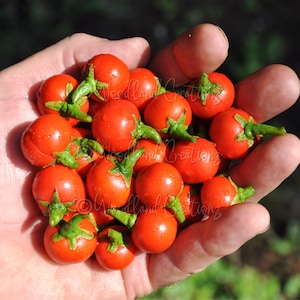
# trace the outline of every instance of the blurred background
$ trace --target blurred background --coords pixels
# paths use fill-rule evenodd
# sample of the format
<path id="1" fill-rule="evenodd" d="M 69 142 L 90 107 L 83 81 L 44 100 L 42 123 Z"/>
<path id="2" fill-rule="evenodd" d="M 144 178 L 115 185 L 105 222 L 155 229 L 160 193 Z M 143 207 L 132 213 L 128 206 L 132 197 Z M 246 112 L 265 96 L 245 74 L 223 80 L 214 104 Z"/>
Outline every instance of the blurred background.
<path id="1" fill-rule="evenodd" d="M 300 0 L 283 1 L 275 0 L 242 0 L 238 1 L 228 0 L 155 0 L 151 1 L 115 0 L 104 1 L 98 0 L 77 1 L 73 0 L 0 0 L 1 7 L 0 14 L 1 33 L 0 38 L 0 70 L 13 64 L 75 32 L 84 32 L 112 39 L 117 39 L 133 36 L 142 36 L 149 41 L 154 53 L 188 28 L 204 22 L 216 24 L 223 28 L 228 37 L 230 44 L 229 57 L 220 69 L 235 82 L 252 72 L 266 65 L 274 63 L 283 63 L 294 69 L 300 76 L 300 45 L 299 41 L 300 25 Z M 300 297 L 300 168 L 275 191 L 263 199 L 262 203 L 269 209 L 272 217 L 272 225 L 268 232 L 250 241 L 234 254 L 210 266 L 207 270 L 173 286 L 161 289 L 143 299 L 299 299 Z M 295 106 L 267 123 L 284 126 L 290 131 L 300 136 L 300 100 Z"/>

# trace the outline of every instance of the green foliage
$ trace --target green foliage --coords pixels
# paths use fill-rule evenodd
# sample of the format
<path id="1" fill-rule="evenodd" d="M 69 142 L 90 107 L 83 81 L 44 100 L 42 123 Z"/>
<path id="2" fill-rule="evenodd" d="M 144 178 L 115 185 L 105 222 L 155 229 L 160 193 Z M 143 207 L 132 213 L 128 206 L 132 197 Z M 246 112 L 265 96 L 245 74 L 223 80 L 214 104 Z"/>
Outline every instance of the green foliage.
<path id="1" fill-rule="evenodd" d="M 288 299 L 295 299 L 299 297 L 300 293 L 300 274 L 295 274 L 295 275 L 288 278 L 284 286 L 284 293 Z"/>
<path id="2" fill-rule="evenodd" d="M 157 299 L 166 300 L 170 299 L 175 300 L 213 299 L 258 299 L 263 300 L 276 299 L 280 299 L 280 282 L 276 276 L 269 274 L 261 274 L 255 267 L 245 266 L 241 268 L 233 265 L 225 260 L 219 260 L 200 273 L 192 276 L 182 282 L 169 287 L 162 288 L 148 296 L 141 298 L 141 300 L 155 300 Z"/>
<path id="3" fill-rule="evenodd" d="M 273 33 L 266 38 L 254 33 L 249 33 L 242 42 L 240 49 L 243 58 L 241 62 L 239 62 L 233 59 L 230 64 L 229 68 L 231 73 L 235 74 L 238 78 L 242 78 L 251 73 L 259 69 L 264 65 L 270 64 L 275 61 L 279 61 L 284 54 L 286 49 L 286 44 L 283 36 Z"/>
<path id="4" fill-rule="evenodd" d="M 139 300 L 175 300 L 216 299 L 220 300 L 225 299 L 258 299 L 262 300 L 281 299 L 299 299 L 300 295 L 300 265 L 299 242 L 300 225 L 299 222 L 293 221 L 288 225 L 286 238 L 281 238 L 271 229 L 266 233 L 249 242 L 233 256 L 222 259 L 216 262 L 200 273 L 191 276 L 187 279 L 181 282 L 171 286 L 162 288 L 154 292 L 150 295 L 142 298 Z M 256 249 L 261 242 L 263 249 Z"/>
<path id="5" fill-rule="evenodd" d="M 300 223 L 295 220 L 291 220 L 287 229 L 287 232 L 284 238 L 278 237 L 276 236 L 271 238 L 269 241 L 271 249 L 279 255 L 283 257 L 288 256 L 299 250 L 300 227 Z M 300 258 L 300 253 L 299 255 L 299 260 Z"/>

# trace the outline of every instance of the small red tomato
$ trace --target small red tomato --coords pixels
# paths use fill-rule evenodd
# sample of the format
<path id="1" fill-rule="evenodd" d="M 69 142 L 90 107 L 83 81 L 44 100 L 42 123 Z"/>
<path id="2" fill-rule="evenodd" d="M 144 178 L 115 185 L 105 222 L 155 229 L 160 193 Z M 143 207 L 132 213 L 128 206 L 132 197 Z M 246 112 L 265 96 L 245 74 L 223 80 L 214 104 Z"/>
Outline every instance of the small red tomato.
<path id="1" fill-rule="evenodd" d="M 112 152 L 124 152 L 131 148 L 138 139 L 145 138 L 150 138 L 155 140 L 156 142 L 161 143 L 160 135 L 152 128 L 144 124 L 141 120 L 140 114 L 136 106 L 129 101 L 123 99 L 121 100 L 116 100 L 107 102 L 102 105 L 94 116 L 92 124 L 92 133 L 95 139 L 102 145 L 105 150 Z"/>
<path id="2" fill-rule="evenodd" d="M 176 219 L 173 214 L 166 209 L 156 207 L 158 208 L 148 208 L 144 211 L 138 214 L 136 221 L 132 229 L 132 238 L 133 242 L 137 248 L 141 251 L 148 253 L 160 253 L 168 249 L 173 243 L 176 237 L 177 233 L 178 224 Z"/>
<path id="3" fill-rule="evenodd" d="M 244 110 L 232 107 L 227 110 L 217 115 L 212 121 L 209 131 L 210 138 L 216 145 L 216 147 L 222 157 L 232 160 L 240 159 L 246 156 L 249 150 L 255 143 L 259 141 L 260 137 L 268 134 L 275 135 L 282 135 L 286 133 L 285 129 L 282 127 L 278 128 L 267 124 L 256 124 L 256 122 L 252 116 Z"/>
<path id="4" fill-rule="evenodd" d="M 224 112 L 221 113 L 213 119 L 209 130 L 209 134 L 212 141 L 216 143 L 216 147 L 222 157 L 232 160 L 235 159 L 239 159 L 243 157 L 247 154 L 249 149 L 253 143 L 253 140 L 248 141 L 248 138 L 242 136 L 244 131 L 244 126 L 236 118 L 237 115 L 245 120 L 245 124 L 249 120 L 250 116 L 246 111 L 232 107 Z"/>
<path id="5" fill-rule="evenodd" d="M 38 206 L 44 215 L 49 215 L 49 222 L 53 227 L 61 221 L 66 213 L 70 211 L 77 211 L 85 200 L 86 198 L 85 186 L 81 178 L 76 171 L 67 167 L 57 164 L 41 169 L 35 176 L 32 185 L 32 194 Z"/>
<path id="6" fill-rule="evenodd" d="M 232 82 L 225 74 L 217 72 L 213 72 L 208 74 L 204 73 L 197 82 L 193 82 L 188 91 L 186 98 L 190 105 L 192 109 L 194 115 L 200 118 L 205 119 L 211 119 L 221 112 L 231 107 L 234 101 L 235 95 L 235 90 L 234 86 Z"/>
<path id="7" fill-rule="evenodd" d="M 138 108 L 140 112 L 143 112 L 146 106 L 151 100 L 159 88 L 158 80 L 152 71 L 146 68 L 136 68 L 130 71 L 130 78 L 128 86 L 123 95 L 123 98 L 128 100 L 134 104 Z"/>
<path id="8" fill-rule="evenodd" d="M 188 127 L 191 123 L 192 119 L 192 111 L 190 106 L 187 100 L 182 96 L 177 93 L 173 92 L 166 92 L 158 95 L 154 97 L 151 101 L 146 107 L 143 114 L 144 122 L 155 129 L 160 133 L 163 138 L 167 138 L 171 137 L 188 139 L 193 141 L 194 139 L 187 131 Z"/>
<path id="9" fill-rule="evenodd" d="M 33 166 L 43 167 L 50 164 L 55 162 L 54 152 L 60 152 L 66 149 L 71 140 L 73 131 L 72 127 L 69 122 L 62 117 L 58 115 L 52 114 L 47 114 L 42 116 L 41 116 L 34 121 L 26 128 L 21 137 L 21 149 L 24 156 Z"/>
<path id="10" fill-rule="evenodd" d="M 106 101 L 114 99 L 120 99 L 123 93 L 128 85 L 130 76 L 130 72 L 126 64 L 119 58 L 113 55 L 109 54 L 100 54 L 95 56 L 89 60 L 84 68 L 84 72 L 86 75 L 86 79 L 80 84 L 83 91 L 89 91 L 92 99 L 98 101 L 102 100 Z M 90 87 L 89 82 L 92 81 L 93 83 Z M 86 86 L 83 90 L 82 86 Z"/>
<path id="11" fill-rule="evenodd" d="M 155 163 L 164 162 L 166 154 L 167 145 L 163 140 L 161 144 L 156 143 L 152 140 L 146 139 L 142 139 L 137 142 L 133 148 L 133 151 L 139 148 L 143 148 L 145 151 L 137 161 L 134 166 L 134 172 L 138 173 L 142 168 L 146 167 Z"/>
<path id="12" fill-rule="evenodd" d="M 208 180 L 204 183 L 201 189 L 201 196 L 202 210 L 206 215 L 210 215 L 214 214 L 221 208 L 227 207 L 231 205 L 239 203 L 244 201 L 254 194 L 254 190 L 253 187 L 249 186 L 245 188 L 237 187 L 230 177 L 216 176 Z"/>
<path id="13" fill-rule="evenodd" d="M 82 98 L 77 104 L 71 103 L 70 104 L 69 97 L 72 91 L 78 86 L 79 82 L 73 76 L 66 74 L 60 74 L 47 78 L 41 85 L 37 93 L 37 103 L 38 109 L 41 114 L 46 114 L 51 113 L 56 114 L 60 114 L 65 117 L 70 124 L 74 126 L 80 122 L 81 116 L 87 113 L 89 109 L 89 102 L 86 97 Z M 73 117 L 70 115 L 73 114 Z"/>
<path id="14" fill-rule="evenodd" d="M 123 269 L 129 265 L 133 261 L 135 254 L 137 250 L 131 239 L 131 234 L 129 230 L 124 226 L 116 225 L 107 227 L 101 231 L 98 237 L 98 242 L 97 246 L 95 250 L 95 256 L 97 261 L 104 269 L 111 270 L 119 270 Z"/>
<path id="15" fill-rule="evenodd" d="M 138 157 L 143 153 L 143 149 L 137 149 L 137 150 L 128 155 L 121 162 L 111 155 L 98 159 L 88 172 L 86 180 L 86 185 L 88 193 L 92 199 L 94 201 L 104 208 L 120 207 L 126 204 L 132 192 L 132 180 L 133 166 Z"/>
<path id="16" fill-rule="evenodd" d="M 131 192 L 131 184 L 127 185 L 125 180 L 124 175 L 119 172 L 115 174 L 112 170 L 113 170 L 116 164 L 115 158 L 111 156 L 99 158 L 89 171 L 87 175 L 86 181 L 86 185 L 89 196 L 91 197 L 93 201 L 106 208 L 111 207 L 119 207 L 125 205 L 127 202 Z"/>
<path id="17" fill-rule="evenodd" d="M 174 166 L 180 173 L 184 182 L 191 184 L 197 184 L 205 181 L 211 178 L 215 175 L 219 168 L 220 160 L 218 152 L 213 143 L 208 140 L 203 138 L 197 137 L 195 143 L 188 141 L 182 140 L 176 141 L 173 146 L 169 145 L 170 147 L 168 151 L 167 162 Z"/>
<path id="18" fill-rule="evenodd" d="M 50 113 L 54 113 L 58 114 L 59 113 L 45 106 L 46 101 L 65 101 L 74 88 L 78 87 L 78 80 L 72 76 L 67 74 L 59 74 L 51 77 L 42 82 L 37 93 L 37 103 L 38 109 L 41 114 Z"/>
<path id="19" fill-rule="evenodd" d="M 176 197 L 180 192 L 182 190 L 183 184 L 182 178 L 178 170 L 173 166 L 165 162 L 156 163 L 144 168 L 139 172 L 137 173 L 134 184 L 134 189 L 136 194 L 139 198 L 141 202 L 145 204 L 146 206 L 153 207 L 157 206 L 162 207 L 166 206 L 169 202 L 171 197 Z"/>
<path id="20" fill-rule="evenodd" d="M 60 264 L 70 264 L 83 262 L 90 258 L 93 254 L 97 245 L 97 233 L 95 225 L 88 217 L 87 215 L 83 215 L 77 214 L 72 217 L 70 221 L 54 226 L 55 227 L 48 225 L 44 234 L 44 246 L 47 253 L 52 260 Z"/>

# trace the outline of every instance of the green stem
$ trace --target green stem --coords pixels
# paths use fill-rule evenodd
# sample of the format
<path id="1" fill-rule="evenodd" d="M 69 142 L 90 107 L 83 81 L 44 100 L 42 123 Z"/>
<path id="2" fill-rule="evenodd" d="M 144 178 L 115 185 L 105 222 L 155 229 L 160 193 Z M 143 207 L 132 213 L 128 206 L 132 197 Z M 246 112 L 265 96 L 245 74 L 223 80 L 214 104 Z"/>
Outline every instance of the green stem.
<path id="1" fill-rule="evenodd" d="M 167 134 L 171 137 L 175 138 L 179 138 L 184 139 L 190 141 L 194 143 L 196 142 L 196 138 L 187 131 L 188 130 L 188 126 L 185 125 L 186 115 L 184 111 L 183 113 L 181 113 L 180 117 L 176 122 L 174 119 L 170 118 L 168 118 L 167 122 L 168 126 L 160 131 L 163 132 L 161 133 Z"/>
<path id="2" fill-rule="evenodd" d="M 85 113 L 80 110 L 80 105 L 76 103 L 69 103 L 62 101 L 49 101 L 45 103 L 46 107 L 53 110 L 58 111 L 62 116 L 67 117 L 71 117 L 83 122 L 88 122 L 88 123 L 92 122 L 92 117 L 89 115 Z"/>
<path id="3" fill-rule="evenodd" d="M 106 211 L 107 213 L 113 217 L 122 224 L 126 226 L 127 228 L 132 229 L 135 224 L 137 218 L 137 214 L 131 214 L 121 210 L 113 208 L 108 208 Z"/>
<path id="4" fill-rule="evenodd" d="M 166 204 L 166 208 L 170 210 L 174 215 L 177 220 L 180 224 L 184 222 L 185 221 L 185 217 L 180 201 L 180 197 L 178 196 L 176 197 L 170 197 L 167 206 Z"/>
<path id="5" fill-rule="evenodd" d="M 93 150 L 100 154 L 103 154 L 104 150 L 100 143 L 92 139 L 87 138 L 83 137 L 84 138 L 74 138 L 71 143 L 75 143 L 78 147 L 78 149 L 74 156 L 75 157 L 81 157 L 87 155 L 91 157 L 92 157 L 93 154 L 92 151 Z"/>
<path id="6" fill-rule="evenodd" d="M 286 131 L 284 127 L 278 127 L 266 124 L 258 124 L 250 122 L 249 122 L 245 125 L 244 129 L 246 137 L 250 139 L 254 139 L 256 136 L 275 135 L 282 135 L 286 134 Z"/>
<path id="7" fill-rule="evenodd" d="M 80 121 L 85 122 L 91 123 L 92 121 L 92 117 L 89 115 L 85 113 L 80 110 L 80 105 L 76 103 L 70 104 L 66 102 L 61 106 L 60 113 L 61 114 L 65 116 L 72 117 Z"/>
<path id="8" fill-rule="evenodd" d="M 136 162 L 144 152 L 144 148 L 139 148 L 134 151 L 130 153 L 121 161 L 120 162 L 116 159 L 113 160 L 115 166 L 110 169 L 110 173 L 115 174 L 120 174 L 124 176 L 127 187 L 129 187 L 133 173 L 133 168 Z"/>
<path id="9" fill-rule="evenodd" d="M 254 117 L 250 116 L 248 121 L 238 114 L 234 114 L 234 119 L 242 126 L 244 130 L 237 136 L 237 141 L 241 141 L 248 140 L 249 149 L 254 143 L 254 141 L 257 136 L 274 135 L 282 135 L 286 134 L 286 131 L 284 127 L 277 127 L 270 125 L 266 124 L 254 123 Z"/>
<path id="10" fill-rule="evenodd" d="M 153 128 L 152 127 L 145 124 L 139 119 L 138 119 L 136 115 L 132 115 L 135 120 L 136 125 L 134 131 L 133 129 L 132 135 L 135 140 L 138 140 L 142 138 L 155 140 L 154 141 L 158 144 L 162 144 L 162 140 L 160 134 Z"/>
<path id="11" fill-rule="evenodd" d="M 76 103 L 83 97 L 88 96 L 91 94 L 95 94 L 100 100 L 104 101 L 104 98 L 100 96 L 98 90 L 108 88 L 108 84 L 106 83 L 97 81 L 94 77 L 94 69 L 93 64 L 89 65 L 88 73 L 86 77 L 72 93 L 71 95 L 72 103 Z"/>
<path id="12" fill-rule="evenodd" d="M 84 142 L 82 143 L 89 147 L 95 151 L 100 154 L 103 154 L 104 150 L 104 149 L 101 144 L 96 141 L 92 139 L 83 138 Z"/>

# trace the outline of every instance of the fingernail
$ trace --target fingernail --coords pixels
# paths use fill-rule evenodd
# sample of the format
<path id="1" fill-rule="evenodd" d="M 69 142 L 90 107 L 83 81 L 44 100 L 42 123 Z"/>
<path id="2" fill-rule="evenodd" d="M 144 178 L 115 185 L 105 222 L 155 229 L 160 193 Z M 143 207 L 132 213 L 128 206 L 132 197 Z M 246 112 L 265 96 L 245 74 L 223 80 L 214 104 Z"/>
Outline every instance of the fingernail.
<path id="1" fill-rule="evenodd" d="M 227 43 L 229 44 L 228 38 L 224 31 L 221 27 L 217 26 L 220 31 L 223 35 Z"/>
<path id="2" fill-rule="evenodd" d="M 262 234 L 269 230 L 271 226 L 270 223 L 264 228 L 266 229 L 264 229 L 257 234 Z"/>

